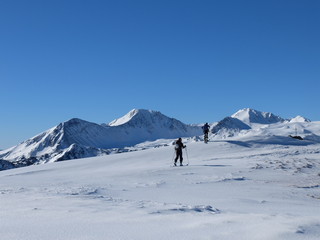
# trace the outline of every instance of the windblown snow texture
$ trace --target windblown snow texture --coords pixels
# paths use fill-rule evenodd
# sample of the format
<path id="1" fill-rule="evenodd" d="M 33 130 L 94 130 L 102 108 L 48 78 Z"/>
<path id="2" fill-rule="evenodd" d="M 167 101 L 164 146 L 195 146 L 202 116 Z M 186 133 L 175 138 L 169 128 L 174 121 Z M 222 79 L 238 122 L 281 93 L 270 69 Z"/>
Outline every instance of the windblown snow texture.
<path id="1" fill-rule="evenodd" d="M 235 240 L 320 240 L 320 189 L 319 184 L 320 162 L 320 145 L 309 141 L 301 141 L 284 137 L 274 136 L 272 140 L 253 135 L 245 137 L 222 139 L 205 144 L 194 138 L 183 138 L 183 142 L 187 145 L 190 162 L 188 167 L 170 167 L 173 150 L 172 140 L 164 139 L 139 144 L 144 150 L 76 160 L 0 171 L 0 215 L 1 223 L 0 232 L 1 240 L 32 240 L 39 239 L 52 240 L 63 239 L 100 240 L 111 239 L 134 240 L 161 240 L 165 239 L 184 240 L 204 239 Z M 275 139 L 282 139 L 283 145 L 271 143 Z M 276 124 L 275 129 L 281 132 L 281 125 Z M 157 144 L 165 147 L 153 147 Z"/>

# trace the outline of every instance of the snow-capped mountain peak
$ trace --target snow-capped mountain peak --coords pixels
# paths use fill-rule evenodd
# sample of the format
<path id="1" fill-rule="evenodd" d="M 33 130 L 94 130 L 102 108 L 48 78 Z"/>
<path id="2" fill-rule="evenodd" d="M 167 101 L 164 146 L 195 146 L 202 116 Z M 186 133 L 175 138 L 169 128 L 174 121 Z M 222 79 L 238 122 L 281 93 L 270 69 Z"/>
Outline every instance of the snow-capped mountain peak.
<path id="1" fill-rule="evenodd" d="M 107 125 L 110 126 L 118 126 L 126 124 L 130 122 L 135 122 L 146 123 L 152 121 L 157 118 L 168 118 L 165 116 L 157 111 L 142 109 L 134 109 L 122 117 L 114 120 Z"/>
<path id="2" fill-rule="evenodd" d="M 158 138 L 174 138 L 180 136 L 187 136 L 192 135 L 194 136 L 202 133 L 201 132 L 200 127 L 193 126 L 184 124 L 180 121 L 162 114 L 161 112 L 157 111 L 141 109 L 133 109 L 128 113 L 124 116 L 120 118 L 113 121 L 107 126 L 115 129 L 118 131 L 132 132 L 132 138 L 138 138 L 143 141 L 148 140 L 155 140 Z"/>
<path id="3" fill-rule="evenodd" d="M 290 122 L 310 122 L 312 121 L 308 119 L 299 115 L 297 116 L 296 117 L 291 119 Z"/>
<path id="4" fill-rule="evenodd" d="M 249 125 L 253 123 L 264 124 L 269 124 L 281 122 L 285 121 L 285 119 L 268 112 L 263 112 L 248 108 L 243 108 L 245 109 L 240 110 L 231 116 L 234 118 L 236 118 Z"/>
<path id="5" fill-rule="evenodd" d="M 0 151 L 0 169 L 7 169 L 13 166 L 18 167 L 36 164 L 109 154 L 110 152 L 124 151 L 134 148 L 137 144 L 164 139 L 174 139 L 180 137 L 188 137 L 201 136 L 203 132 L 200 125 L 191 125 L 185 124 L 178 120 L 164 115 L 157 111 L 141 109 L 133 109 L 124 116 L 113 121 L 109 124 L 98 124 L 75 118 L 69 120 L 61 123 L 54 127 L 9 149 Z M 300 135 L 306 140 L 320 142 L 319 125 L 299 116 L 290 120 L 286 120 L 271 113 L 258 111 L 253 109 L 245 108 L 211 126 L 211 139 L 215 139 L 234 138 L 238 139 L 249 138 L 253 136 L 257 138 L 265 138 L 265 136 L 276 136 L 274 135 L 288 136 L 293 134 L 293 129 L 299 130 Z"/>
<path id="6" fill-rule="evenodd" d="M 122 125 L 128 122 L 136 115 L 140 112 L 141 113 L 142 111 L 146 111 L 148 110 L 144 110 L 134 109 L 132 110 L 122 117 L 114 120 L 107 125 L 112 126 L 117 126 Z"/>
<path id="7" fill-rule="evenodd" d="M 15 163 L 16 166 L 23 166 L 33 164 L 51 162 L 86 157 L 108 154 L 113 149 L 131 147 L 139 143 L 147 141 L 154 141 L 158 139 L 171 139 L 179 137 L 191 137 L 200 135 L 202 131 L 199 126 L 193 126 L 185 124 L 173 118 L 168 117 L 157 111 L 146 110 L 142 109 L 134 109 L 121 118 L 117 119 L 108 125 L 104 124 L 101 125 L 76 118 L 63 122 L 52 128 L 12 148 L 0 152 L 0 159 Z"/>
<path id="8" fill-rule="evenodd" d="M 158 128 L 158 129 L 163 127 L 176 128 L 178 124 L 180 129 L 180 127 L 184 128 L 182 123 L 179 121 L 175 119 L 166 116 L 161 113 L 162 112 L 157 111 L 141 109 L 133 109 L 128 113 L 124 116 L 115 120 L 108 124 L 108 126 L 114 127 L 118 126 L 129 127 L 146 128 L 151 129 Z"/>
<path id="9" fill-rule="evenodd" d="M 226 117 L 215 125 L 212 129 L 211 131 L 213 134 L 217 134 L 223 138 L 234 136 L 234 135 L 242 130 L 246 130 L 250 129 L 250 126 L 249 126 L 240 120 L 236 118 L 230 117 Z"/>

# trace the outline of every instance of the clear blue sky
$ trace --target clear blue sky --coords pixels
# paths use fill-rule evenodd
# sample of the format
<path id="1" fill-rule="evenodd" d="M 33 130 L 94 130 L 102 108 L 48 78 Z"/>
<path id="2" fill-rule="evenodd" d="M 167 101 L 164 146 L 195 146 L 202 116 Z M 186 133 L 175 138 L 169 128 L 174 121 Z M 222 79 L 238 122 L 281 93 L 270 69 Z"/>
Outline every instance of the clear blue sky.
<path id="1" fill-rule="evenodd" d="M 108 122 L 125 114 L 133 108 L 140 108 L 156 110 L 187 123 L 215 122 L 243 108 L 248 107 L 263 111 L 268 111 L 287 118 L 302 115 L 313 120 L 320 120 L 319 105 L 320 73 L 320 1 L 316 0 L 198 0 L 121 0 L 117 1 L 99 0 L 0 0 L 0 81 L 1 85 L 0 100 L 0 149 L 10 147 L 60 123 L 74 117 L 98 123 Z"/>

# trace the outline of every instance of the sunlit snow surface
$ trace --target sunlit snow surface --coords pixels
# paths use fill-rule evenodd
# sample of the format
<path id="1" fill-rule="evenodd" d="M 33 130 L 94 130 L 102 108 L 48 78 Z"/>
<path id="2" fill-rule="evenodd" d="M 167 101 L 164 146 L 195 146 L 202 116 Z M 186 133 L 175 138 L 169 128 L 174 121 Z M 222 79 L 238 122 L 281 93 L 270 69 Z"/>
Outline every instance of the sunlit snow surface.
<path id="1" fill-rule="evenodd" d="M 2 240 L 67 240 L 146 239 L 210 239 L 247 240 L 320 239 L 320 145 L 310 141 L 301 141 L 294 139 L 282 142 L 271 135 L 267 138 L 258 140 L 253 135 L 244 139 L 212 139 L 207 145 L 195 138 L 183 139 L 188 148 L 184 152 L 184 164 L 189 162 L 189 166 L 179 167 L 171 167 L 174 154 L 172 140 L 162 140 L 141 144 L 135 147 L 145 150 L 27 167 L 0 172 L 0 217 L 1 221 L 0 234 Z"/>

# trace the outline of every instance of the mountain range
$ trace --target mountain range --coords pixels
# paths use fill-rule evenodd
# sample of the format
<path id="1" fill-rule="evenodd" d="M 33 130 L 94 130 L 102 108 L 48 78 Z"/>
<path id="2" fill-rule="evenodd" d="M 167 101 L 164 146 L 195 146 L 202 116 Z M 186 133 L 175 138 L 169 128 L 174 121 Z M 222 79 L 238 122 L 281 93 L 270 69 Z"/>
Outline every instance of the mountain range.
<path id="1" fill-rule="evenodd" d="M 25 166 L 35 164 L 60 161 L 109 154 L 113 152 L 118 152 L 127 151 L 123 148 L 133 146 L 136 144 L 147 141 L 153 141 L 162 138 L 171 138 L 196 136 L 201 134 L 201 128 L 198 126 L 193 126 L 185 124 L 173 118 L 170 118 L 157 111 L 146 110 L 142 109 L 134 109 L 124 116 L 115 120 L 108 124 L 98 124 L 75 118 L 59 124 L 52 128 L 7 150 L 0 151 L 0 169 L 7 169 L 13 165 L 17 167 Z"/>
<path id="2" fill-rule="evenodd" d="M 185 124 L 176 119 L 168 117 L 157 111 L 138 109 L 134 109 L 126 115 L 107 124 L 98 124 L 75 118 L 63 122 L 48 130 L 11 148 L 0 151 L 0 170 L 37 164 L 89 157 L 97 156 L 133 150 L 135 145 L 148 141 L 154 141 L 160 139 L 174 139 L 180 137 L 198 137 L 201 141 L 202 130 L 200 125 L 193 125 Z M 228 117 L 227 117 L 216 123 L 211 123 L 210 140 L 237 138 L 238 140 L 254 136 L 264 137 L 279 135 L 284 136 L 301 134 L 305 140 L 320 142 L 320 130 L 319 123 L 311 121 L 303 117 L 299 116 L 292 119 L 285 119 L 271 113 L 263 112 L 248 108 L 245 108 Z"/>

